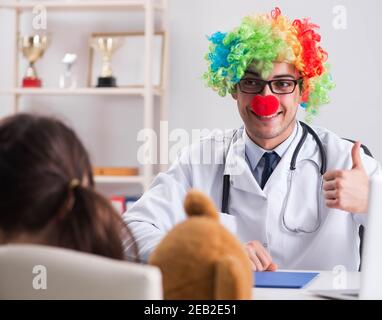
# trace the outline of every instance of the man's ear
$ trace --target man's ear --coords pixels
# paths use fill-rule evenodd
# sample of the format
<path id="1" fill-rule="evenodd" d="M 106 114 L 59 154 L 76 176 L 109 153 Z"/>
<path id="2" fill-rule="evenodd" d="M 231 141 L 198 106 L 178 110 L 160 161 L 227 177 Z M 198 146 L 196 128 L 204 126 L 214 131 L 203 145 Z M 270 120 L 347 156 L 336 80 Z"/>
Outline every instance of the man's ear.
<path id="1" fill-rule="evenodd" d="M 231 92 L 231 96 L 233 97 L 233 99 L 237 100 L 237 92 L 233 92 L 232 94 Z"/>

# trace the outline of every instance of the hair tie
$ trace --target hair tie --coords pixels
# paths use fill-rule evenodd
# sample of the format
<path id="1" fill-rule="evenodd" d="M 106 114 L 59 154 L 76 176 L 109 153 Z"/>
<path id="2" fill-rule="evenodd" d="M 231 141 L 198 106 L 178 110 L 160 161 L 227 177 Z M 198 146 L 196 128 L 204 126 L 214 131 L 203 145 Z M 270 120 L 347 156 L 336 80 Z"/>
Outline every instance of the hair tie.
<path id="1" fill-rule="evenodd" d="M 80 187 L 80 183 L 79 179 L 75 178 L 73 179 L 72 179 L 69 185 L 69 188 L 72 190 L 76 189 L 79 185 Z"/>

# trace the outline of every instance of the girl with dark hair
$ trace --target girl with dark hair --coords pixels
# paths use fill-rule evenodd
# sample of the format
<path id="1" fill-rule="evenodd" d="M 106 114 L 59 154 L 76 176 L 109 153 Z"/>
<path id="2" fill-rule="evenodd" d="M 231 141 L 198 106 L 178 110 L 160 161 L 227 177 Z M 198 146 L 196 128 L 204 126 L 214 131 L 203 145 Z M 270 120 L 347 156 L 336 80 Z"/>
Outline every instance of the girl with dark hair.
<path id="1" fill-rule="evenodd" d="M 0 244 L 11 243 L 31 243 L 57 246 L 100 255 L 117 259 L 124 259 L 123 242 L 131 241 L 135 243 L 132 235 L 125 225 L 108 200 L 95 191 L 91 165 L 86 150 L 74 132 L 60 121 L 50 118 L 27 114 L 21 114 L 0 120 Z"/>

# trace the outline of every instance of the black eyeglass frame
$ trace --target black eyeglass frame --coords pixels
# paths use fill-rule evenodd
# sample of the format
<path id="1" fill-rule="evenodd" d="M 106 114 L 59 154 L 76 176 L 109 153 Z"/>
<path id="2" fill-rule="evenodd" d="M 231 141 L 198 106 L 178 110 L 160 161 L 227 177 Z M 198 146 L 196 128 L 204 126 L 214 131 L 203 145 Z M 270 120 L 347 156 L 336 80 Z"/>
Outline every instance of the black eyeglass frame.
<path id="1" fill-rule="evenodd" d="M 238 86 L 241 92 L 249 94 L 257 94 L 261 93 L 264 89 L 267 84 L 273 94 L 281 95 L 290 94 L 294 92 L 297 85 L 302 85 L 303 79 L 304 78 L 294 79 L 281 79 L 283 78 L 270 80 L 268 81 L 260 79 L 252 79 L 263 83 L 261 90 L 260 90 L 256 92 L 250 92 L 242 90 L 241 83 L 241 82 L 245 80 L 249 80 L 249 78 L 243 78 L 245 79 L 241 79 L 238 83 Z M 291 92 L 282 93 L 273 91 L 272 84 L 274 82 L 278 82 L 280 81 L 290 81 L 294 83 L 294 86 Z"/>

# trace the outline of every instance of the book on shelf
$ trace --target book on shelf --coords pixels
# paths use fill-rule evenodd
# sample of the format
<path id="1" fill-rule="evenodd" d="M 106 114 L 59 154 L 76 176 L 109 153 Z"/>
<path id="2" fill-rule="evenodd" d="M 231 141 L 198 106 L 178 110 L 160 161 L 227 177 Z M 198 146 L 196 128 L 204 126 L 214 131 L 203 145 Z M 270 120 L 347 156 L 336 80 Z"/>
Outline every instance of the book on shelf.
<path id="1" fill-rule="evenodd" d="M 139 198 L 140 197 L 131 196 L 119 195 L 115 195 L 110 198 L 110 199 L 113 206 L 117 211 L 119 213 L 122 215 L 123 214 L 130 209 L 133 205 Z"/>

